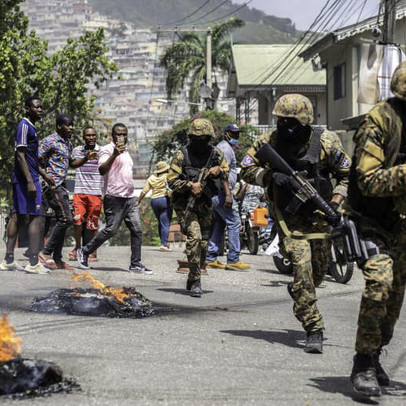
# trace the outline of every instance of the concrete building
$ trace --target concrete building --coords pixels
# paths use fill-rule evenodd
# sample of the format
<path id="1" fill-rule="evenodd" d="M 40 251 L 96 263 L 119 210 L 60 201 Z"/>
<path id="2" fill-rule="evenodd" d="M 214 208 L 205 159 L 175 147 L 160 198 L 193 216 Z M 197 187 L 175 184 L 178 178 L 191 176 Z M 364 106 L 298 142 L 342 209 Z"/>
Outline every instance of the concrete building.
<path id="1" fill-rule="evenodd" d="M 372 36 L 373 29 L 382 27 L 383 21 L 383 15 L 379 19 L 375 16 L 355 24 L 330 32 L 303 52 L 301 56 L 307 61 L 311 60 L 317 65 L 325 69 L 327 78 L 327 124 L 330 129 L 337 130 L 355 127 L 359 121 L 357 117 L 361 116 L 371 109 L 374 103 L 359 103 L 360 85 L 361 81 L 360 72 L 362 62 L 361 51 L 363 45 L 370 45 L 376 52 L 381 38 Z M 406 42 L 405 36 L 406 28 L 406 6 L 404 0 L 397 5 L 396 20 L 395 42 L 403 46 Z"/>

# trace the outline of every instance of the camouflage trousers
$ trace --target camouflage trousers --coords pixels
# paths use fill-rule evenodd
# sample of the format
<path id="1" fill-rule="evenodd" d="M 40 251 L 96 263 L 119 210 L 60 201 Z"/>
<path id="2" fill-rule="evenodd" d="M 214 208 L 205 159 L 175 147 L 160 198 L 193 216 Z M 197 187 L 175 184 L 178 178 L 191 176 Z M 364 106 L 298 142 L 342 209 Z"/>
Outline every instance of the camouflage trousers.
<path id="1" fill-rule="evenodd" d="M 283 237 L 283 248 L 293 267 L 294 277 L 292 288 L 290 293 L 294 301 L 293 311 L 295 316 L 301 323 L 306 332 L 316 331 L 324 328 L 322 316 L 317 306 L 316 289 L 322 282 L 327 271 L 330 258 L 331 242 L 328 240 L 309 240 Z"/>
<path id="2" fill-rule="evenodd" d="M 197 210 L 189 213 L 186 219 L 184 210 L 175 208 L 176 213 L 180 223 L 182 233 L 186 235 L 186 253 L 189 265 L 189 271 L 188 280 L 198 280 L 201 276 L 201 269 L 204 268 L 207 252 L 212 220 L 212 211 L 210 207 L 204 206 L 199 206 Z"/>
<path id="3" fill-rule="evenodd" d="M 367 260 L 361 267 L 365 282 L 365 287 L 363 292 L 359 314 L 355 348 L 357 353 L 368 355 L 375 355 L 381 348 L 389 343 L 393 335 L 395 325 L 400 313 L 404 296 L 406 280 L 406 228 L 403 224 L 403 231 L 390 242 L 390 251 L 388 251 L 388 247 L 379 237 L 375 236 L 371 238 L 379 247 L 380 253 Z"/>

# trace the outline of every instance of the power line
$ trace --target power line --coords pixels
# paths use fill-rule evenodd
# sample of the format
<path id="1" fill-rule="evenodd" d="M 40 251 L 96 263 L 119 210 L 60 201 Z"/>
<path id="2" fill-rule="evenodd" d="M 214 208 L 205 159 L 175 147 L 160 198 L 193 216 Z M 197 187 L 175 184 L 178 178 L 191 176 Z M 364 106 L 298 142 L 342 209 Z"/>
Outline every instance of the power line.
<path id="1" fill-rule="evenodd" d="M 336 13 L 336 19 L 331 24 L 329 30 L 337 24 L 339 20 L 343 21 L 344 18 L 348 17 L 349 13 L 352 11 L 356 4 L 355 0 L 346 0 L 343 1 L 341 9 L 337 10 L 337 12 L 342 12 L 339 14 Z M 303 50 L 305 49 L 306 45 L 305 43 L 300 50 L 295 56 L 295 58 L 292 62 L 283 72 L 281 72 L 275 80 L 280 79 L 281 81 L 290 79 L 294 73 L 294 66 L 292 66 L 292 63 L 297 67 L 301 62 L 296 59 L 297 55 Z M 325 23 L 325 27 L 333 20 L 331 19 Z M 291 67 L 290 73 L 288 70 L 288 67 Z"/>
<path id="2" fill-rule="evenodd" d="M 205 17 L 211 14 L 226 3 L 230 1 L 229 0 L 225 0 L 213 9 L 205 14 L 196 19 L 180 25 L 191 24 L 192 24 L 199 21 Z"/>
<path id="3" fill-rule="evenodd" d="M 171 25 L 178 24 L 183 21 L 191 17 L 197 13 L 207 5 L 211 0 L 206 0 L 203 4 L 194 11 L 187 16 L 177 21 L 164 24 L 163 25 L 163 26 L 167 26 Z"/>
<path id="4" fill-rule="evenodd" d="M 251 3 L 254 0 L 249 0 L 249 1 L 245 3 L 233 11 L 216 19 L 215 19 L 211 22 L 215 22 L 223 19 L 230 16 L 230 15 L 234 14 Z"/>
<path id="5" fill-rule="evenodd" d="M 281 67 L 286 61 L 290 62 L 289 57 L 290 59 L 292 55 L 309 34 L 313 28 L 316 32 L 319 28 L 321 26 L 315 27 L 318 24 L 322 17 L 331 0 L 327 0 L 327 1 L 309 28 L 301 37 L 296 43 L 291 50 L 287 55 L 283 55 L 280 59 L 275 65 L 276 67 L 273 66 L 266 71 L 264 75 L 261 80 L 259 75 L 254 81 L 260 80 L 260 83 L 253 89 L 255 90 L 259 88 L 260 86 L 280 69 L 282 69 Z M 327 14 L 334 12 L 334 8 L 339 4 L 339 0 L 335 0 L 334 2 L 327 11 Z M 310 40 L 313 35 L 306 41 L 307 42 Z M 294 57 L 298 54 L 296 53 L 293 57 Z"/>

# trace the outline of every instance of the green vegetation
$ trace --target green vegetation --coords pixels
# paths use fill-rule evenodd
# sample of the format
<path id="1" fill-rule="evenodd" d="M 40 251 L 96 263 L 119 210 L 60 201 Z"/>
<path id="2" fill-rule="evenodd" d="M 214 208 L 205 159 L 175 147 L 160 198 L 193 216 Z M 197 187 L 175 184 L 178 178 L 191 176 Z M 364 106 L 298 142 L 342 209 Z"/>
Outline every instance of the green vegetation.
<path id="1" fill-rule="evenodd" d="M 51 56 L 47 54 L 48 44 L 36 36 L 34 31 L 28 32 L 28 19 L 19 9 L 20 0 L 2 0 L 0 4 L 0 131 L 1 154 L 0 169 L 0 195 L 7 196 L 14 162 L 14 136 L 17 124 L 24 114 L 24 100 L 34 93 L 41 98 L 44 106 L 44 119 L 38 126 L 40 135 L 47 135 L 54 130 L 55 114 L 62 112 L 69 114 L 74 117 L 76 126 L 80 128 L 84 125 L 97 119 L 94 108 L 94 99 L 87 96 L 87 87 L 91 84 L 98 86 L 110 78 L 117 69 L 116 65 L 106 57 L 107 48 L 104 39 L 104 33 L 102 29 L 92 32 L 87 32 L 77 40 L 69 39 L 63 49 Z"/>
<path id="2" fill-rule="evenodd" d="M 152 145 L 153 153 L 153 163 L 162 160 L 170 161 L 175 152 L 183 145 L 187 144 L 188 131 L 192 121 L 196 118 L 208 118 L 212 123 L 215 131 L 216 137 L 213 141 L 215 145 L 222 139 L 223 131 L 226 125 L 230 123 L 236 123 L 232 116 L 214 110 L 207 110 L 197 114 L 190 118 L 181 121 L 173 126 L 171 130 L 166 131 L 160 135 L 158 140 Z M 245 132 L 241 133 L 239 146 L 236 152 L 237 162 L 240 162 L 256 136 L 257 130 L 251 126 L 241 126 L 241 129 Z"/>
<path id="3" fill-rule="evenodd" d="M 203 4 L 202 0 L 114 0 L 90 0 L 90 4 L 94 7 L 94 10 L 122 21 L 134 23 L 137 28 L 148 28 L 160 26 L 171 28 L 178 24 L 190 27 L 194 25 L 198 27 L 205 26 L 212 26 L 221 18 L 235 17 L 243 20 L 247 23 L 247 27 L 237 29 L 235 33 L 235 40 L 244 43 L 293 43 L 299 34 L 291 20 L 287 18 L 281 18 L 266 15 L 263 11 L 248 7 L 235 11 L 242 6 L 229 1 L 225 2 L 221 7 L 217 8 L 225 0 L 212 0 L 199 11 L 188 18 L 184 18 L 194 13 Z"/>
<path id="4" fill-rule="evenodd" d="M 184 86 L 187 79 L 191 78 L 189 101 L 196 103 L 200 101 L 199 89 L 202 81 L 206 75 L 206 36 L 191 32 L 181 35 L 180 40 L 167 49 L 161 59 L 161 65 L 165 67 L 167 71 L 166 87 L 168 98 L 172 99 L 173 94 L 178 93 Z M 231 42 L 223 39 L 233 30 L 244 25 L 243 21 L 235 18 L 231 18 L 215 25 L 212 30 L 212 68 L 228 72 L 231 61 Z"/>

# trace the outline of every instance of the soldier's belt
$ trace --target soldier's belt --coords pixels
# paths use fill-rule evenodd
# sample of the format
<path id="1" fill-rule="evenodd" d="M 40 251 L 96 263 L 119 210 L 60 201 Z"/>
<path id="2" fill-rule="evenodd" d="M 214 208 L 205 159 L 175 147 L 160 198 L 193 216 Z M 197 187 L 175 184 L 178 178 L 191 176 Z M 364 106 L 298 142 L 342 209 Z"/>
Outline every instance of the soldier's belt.
<path id="1" fill-rule="evenodd" d="M 291 232 L 288 227 L 279 209 L 275 206 L 275 212 L 276 218 L 281 228 L 281 229 L 285 236 L 293 239 L 308 240 L 319 240 L 330 239 L 331 237 L 330 233 L 304 233 L 297 231 Z"/>

